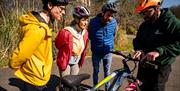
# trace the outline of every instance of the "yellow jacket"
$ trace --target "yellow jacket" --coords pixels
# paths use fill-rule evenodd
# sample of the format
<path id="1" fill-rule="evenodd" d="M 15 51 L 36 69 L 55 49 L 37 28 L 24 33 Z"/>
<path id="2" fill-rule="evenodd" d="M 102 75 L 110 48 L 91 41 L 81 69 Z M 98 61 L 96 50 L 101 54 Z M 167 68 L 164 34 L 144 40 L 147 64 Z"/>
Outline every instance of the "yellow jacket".
<path id="1" fill-rule="evenodd" d="M 33 12 L 28 12 L 28 13 L 20 17 L 19 19 L 22 26 L 22 30 L 24 34 L 24 36 L 20 43 L 13 53 L 10 62 L 10 67 L 16 70 L 15 73 L 15 75 L 22 79 L 24 81 L 31 84 L 38 86 L 42 86 L 46 84 L 49 81 L 51 73 L 52 63 L 52 29 L 49 29 L 48 25 L 45 23 L 39 21 L 32 13 Z"/>

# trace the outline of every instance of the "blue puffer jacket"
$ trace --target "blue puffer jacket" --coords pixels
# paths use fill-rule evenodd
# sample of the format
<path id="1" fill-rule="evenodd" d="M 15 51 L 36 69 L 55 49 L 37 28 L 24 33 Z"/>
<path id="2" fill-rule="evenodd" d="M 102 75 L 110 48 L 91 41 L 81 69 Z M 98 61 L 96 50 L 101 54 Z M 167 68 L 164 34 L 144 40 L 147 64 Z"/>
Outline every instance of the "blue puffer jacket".
<path id="1" fill-rule="evenodd" d="M 114 48 L 114 38 L 116 30 L 117 23 L 114 17 L 110 22 L 109 22 L 105 25 L 106 24 L 102 24 L 101 18 L 102 18 L 101 14 L 98 14 L 96 17 L 91 19 L 89 25 L 89 38 L 91 41 L 91 51 L 94 53 L 107 53 Z"/>

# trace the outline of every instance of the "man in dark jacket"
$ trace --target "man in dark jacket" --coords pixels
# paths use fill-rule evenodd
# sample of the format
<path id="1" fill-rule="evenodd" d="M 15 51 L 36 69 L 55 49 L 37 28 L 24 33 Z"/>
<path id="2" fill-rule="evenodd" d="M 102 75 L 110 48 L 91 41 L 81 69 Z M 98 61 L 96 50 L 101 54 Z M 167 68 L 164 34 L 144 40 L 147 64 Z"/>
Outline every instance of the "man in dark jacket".
<path id="1" fill-rule="evenodd" d="M 140 59 L 142 58 L 146 59 L 143 61 L 148 61 L 159 66 L 157 67 L 159 68 L 155 69 L 150 67 L 145 64 L 139 64 L 138 74 L 137 77 L 144 83 L 141 87 L 141 91 L 164 91 L 165 89 L 165 84 L 168 80 L 169 75 L 171 71 L 171 64 L 175 61 L 176 55 L 177 57 L 180 53 L 180 20 L 179 20 L 173 15 L 169 9 L 160 9 L 161 1 L 162 0 L 141 0 L 137 6 L 135 11 L 140 13 L 144 19 L 145 20 L 140 26 L 136 37 L 133 41 L 135 52 L 133 57 L 136 59 Z"/>
<path id="2" fill-rule="evenodd" d="M 104 5 L 103 5 L 102 9 L 102 13 L 99 14 L 94 18 L 90 20 L 89 29 L 89 38 L 91 41 L 92 60 L 93 66 L 93 83 L 95 86 L 98 82 L 98 78 L 99 66 L 101 60 L 103 60 L 104 72 L 104 77 L 108 76 L 110 74 L 110 70 L 112 58 L 112 54 L 110 52 L 114 47 L 114 38 L 116 30 L 117 23 L 115 19 L 114 17 L 113 19 L 113 14 L 117 12 L 116 11 L 115 3 L 110 2 L 112 3 L 108 3 Z M 105 89 L 107 90 L 110 84 L 109 82 L 105 85 Z"/>

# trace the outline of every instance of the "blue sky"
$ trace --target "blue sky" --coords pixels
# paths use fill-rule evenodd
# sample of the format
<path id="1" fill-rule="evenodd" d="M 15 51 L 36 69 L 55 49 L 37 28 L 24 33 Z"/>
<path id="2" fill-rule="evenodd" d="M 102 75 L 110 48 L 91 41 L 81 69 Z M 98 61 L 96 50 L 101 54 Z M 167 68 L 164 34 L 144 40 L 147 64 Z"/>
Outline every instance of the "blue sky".
<path id="1" fill-rule="evenodd" d="M 164 0 L 163 5 L 162 3 L 162 7 L 170 7 L 176 5 L 180 5 L 180 0 Z"/>

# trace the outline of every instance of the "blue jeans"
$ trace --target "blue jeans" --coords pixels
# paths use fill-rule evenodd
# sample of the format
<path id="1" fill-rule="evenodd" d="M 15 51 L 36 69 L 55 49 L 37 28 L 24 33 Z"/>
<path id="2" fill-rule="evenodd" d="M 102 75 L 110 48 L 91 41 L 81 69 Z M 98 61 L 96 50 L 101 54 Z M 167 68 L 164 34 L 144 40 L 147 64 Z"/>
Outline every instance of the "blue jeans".
<path id="1" fill-rule="evenodd" d="M 112 61 L 112 53 L 102 54 L 98 54 L 92 53 L 92 57 L 93 69 L 93 81 L 94 87 L 98 82 L 98 77 L 99 69 L 99 65 L 102 59 L 103 63 L 104 73 L 104 77 L 107 77 L 110 73 L 110 69 Z M 105 90 L 107 91 L 108 87 L 109 89 L 110 83 L 111 82 L 107 82 L 105 85 Z"/>

